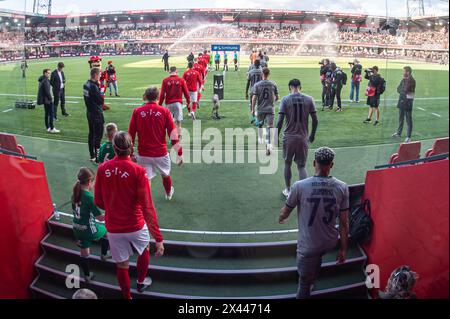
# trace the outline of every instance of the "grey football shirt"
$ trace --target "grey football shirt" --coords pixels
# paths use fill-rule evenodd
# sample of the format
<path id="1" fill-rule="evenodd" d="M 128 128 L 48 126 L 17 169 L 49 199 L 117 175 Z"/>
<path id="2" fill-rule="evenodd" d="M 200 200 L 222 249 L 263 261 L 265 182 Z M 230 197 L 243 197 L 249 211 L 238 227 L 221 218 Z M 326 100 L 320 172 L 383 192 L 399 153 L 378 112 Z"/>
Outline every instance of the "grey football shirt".
<path id="1" fill-rule="evenodd" d="M 266 113 L 274 114 L 274 108 L 275 98 L 278 94 L 278 89 L 276 85 L 273 81 L 267 80 L 262 80 L 253 86 L 252 94 L 257 97 L 257 110 L 258 114 L 268 114 Z"/>
<path id="2" fill-rule="evenodd" d="M 343 182 L 333 177 L 319 177 L 315 176 L 297 182 L 291 187 L 291 191 L 286 203 L 288 207 L 293 208 L 297 207 L 298 217 L 298 239 L 297 252 L 305 256 L 311 256 L 325 253 L 330 250 L 334 249 L 338 241 L 338 231 L 335 227 L 337 218 L 341 212 L 349 209 L 349 190 L 347 185 Z"/>
<path id="3" fill-rule="evenodd" d="M 262 70 L 262 68 L 258 68 L 252 67 L 248 72 L 248 80 L 250 80 L 250 89 L 252 89 L 255 84 L 262 80 L 263 75 Z"/>
<path id="4" fill-rule="evenodd" d="M 311 113 L 316 113 L 316 109 L 315 104 L 313 98 L 307 95 L 300 93 L 293 93 L 283 97 L 281 102 L 279 110 L 279 114 L 285 114 L 285 121 L 284 138 L 294 137 L 295 138 L 308 138 L 309 134 L 308 129 L 309 117 Z"/>

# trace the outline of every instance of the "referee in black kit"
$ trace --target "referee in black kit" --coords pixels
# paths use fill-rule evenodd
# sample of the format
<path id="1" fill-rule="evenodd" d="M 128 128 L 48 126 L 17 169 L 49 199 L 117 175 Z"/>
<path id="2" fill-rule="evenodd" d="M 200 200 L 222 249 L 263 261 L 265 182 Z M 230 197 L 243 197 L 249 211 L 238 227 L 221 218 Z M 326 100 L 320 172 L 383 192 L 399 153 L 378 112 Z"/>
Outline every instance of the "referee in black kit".
<path id="1" fill-rule="evenodd" d="M 95 162 L 102 138 L 104 127 L 104 119 L 102 106 L 103 104 L 103 99 L 100 90 L 99 84 L 100 72 L 100 68 L 92 68 L 90 74 L 91 78 L 83 85 L 83 94 L 86 107 L 88 124 L 89 127 L 88 144 L 91 162 Z"/>

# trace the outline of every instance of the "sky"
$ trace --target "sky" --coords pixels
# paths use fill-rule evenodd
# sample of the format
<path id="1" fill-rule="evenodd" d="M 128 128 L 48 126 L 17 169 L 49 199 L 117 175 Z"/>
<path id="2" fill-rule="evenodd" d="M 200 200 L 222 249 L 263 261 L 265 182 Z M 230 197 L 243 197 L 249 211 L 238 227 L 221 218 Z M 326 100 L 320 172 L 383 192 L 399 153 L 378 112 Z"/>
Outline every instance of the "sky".
<path id="1" fill-rule="evenodd" d="M 357 0 L 327 0 L 313 1 L 291 0 L 192 0 L 188 1 L 184 0 L 153 0 L 149 1 L 145 0 L 75 0 L 53 0 L 53 13 L 82 12 L 103 12 L 129 10 L 152 9 L 178 9 L 201 8 L 262 8 L 319 11 L 368 14 L 373 15 L 386 15 L 386 1 L 382 0 L 373 1 Z M 448 1 L 438 0 L 425 0 L 425 15 L 448 15 Z M 33 0 L 0 0 L 0 9 L 8 9 L 12 10 L 23 11 L 26 5 L 26 10 L 32 12 Z M 406 16 L 406 0 L 387 0 L 389 16 L 394 16 L 401 17 Z"/>

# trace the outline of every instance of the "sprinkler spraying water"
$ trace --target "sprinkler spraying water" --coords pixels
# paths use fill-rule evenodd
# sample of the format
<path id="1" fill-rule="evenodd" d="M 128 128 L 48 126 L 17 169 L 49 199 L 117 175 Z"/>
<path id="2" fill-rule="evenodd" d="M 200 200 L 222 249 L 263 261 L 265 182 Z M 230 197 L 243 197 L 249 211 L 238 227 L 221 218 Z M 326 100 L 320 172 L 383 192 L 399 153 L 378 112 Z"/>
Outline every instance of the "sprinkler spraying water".
<path id="1" fill-rule="evenodd" d="M 337 46 L 339 37 L 338 32 L 338 28 L 336 24 L 327 22 L 328 23 L 323 23 L 317 26 L 305 34 L 301 41 L 299 45 L 294 52 L 294 56 L 296 56 L 304 50 L 305 46 L 310 43 L 317 42 L 325 44 L 325 43 L 329 46 Z M 332 54 L 337 54 L 336 48 L 330 52 L 326 52 Z"/>
<path id="2" fill-rule="evenodd" d="M 189 39 L 193 35 L 203 30 L 208 28 L 220 30 L 221 29 L 226 29 L 228 33 L 229 32 L 237 33 L 236 27 L 230 24 L 203 24 L 205 25 L 200 25 L 192 29 L 188 32 L 178 39 L 171 45 L 168 48 L 169 51 L 173 49 L 173 48 Z"/>

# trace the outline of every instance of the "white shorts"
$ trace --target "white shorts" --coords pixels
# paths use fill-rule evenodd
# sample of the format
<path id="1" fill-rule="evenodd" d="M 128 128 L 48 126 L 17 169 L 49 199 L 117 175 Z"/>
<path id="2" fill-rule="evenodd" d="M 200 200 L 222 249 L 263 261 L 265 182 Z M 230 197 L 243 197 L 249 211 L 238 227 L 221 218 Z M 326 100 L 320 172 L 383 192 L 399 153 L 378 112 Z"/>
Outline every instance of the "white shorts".
<path id="1" fill-rule="evenodd" d="M 128 233 L 112 233 L 108 232 L 108 237 L 112 258 L 115 263 L 120 263 L 128 260 L 133 255 L 133 251 L 132 247 L 141 255 L 148 246 L 150 242 L 150 237 L 147 225 L 143 225 L 145 226 L 139 231 Z"/>
<path id="2" fill-rule="evenodd" d="M 189 94 L 191 102 L 194 103 L 198 102 L 198 92 L 193 92 L 189 91 Z"/>
<path id="3" fill-rule="evenodd" d="M 159 172 L 163 177 L 170 176 L 171 168 L 171 160 L 169 154 L 165 156 L 161 157 L 146 157 L 137 155 L 137 163 L 146 169 L 148 177 L 151 181 Z"/>
<path id="4" fill-rule="evenodd" d="M 182 107 L 182 103 L 176 102 L 171 104 L 166 105 L 167 109 L 168 108 L 172 115 L 174 120 L 179 122 L 183 121 L 183 114 Z"/>

